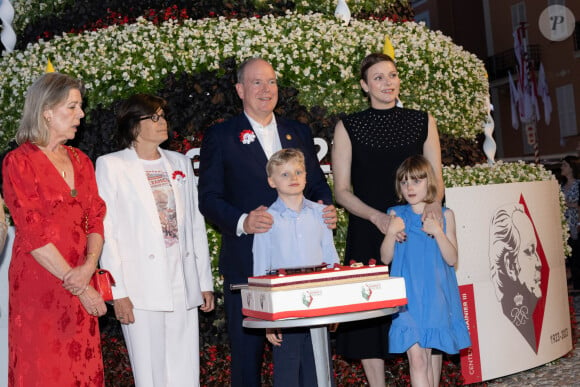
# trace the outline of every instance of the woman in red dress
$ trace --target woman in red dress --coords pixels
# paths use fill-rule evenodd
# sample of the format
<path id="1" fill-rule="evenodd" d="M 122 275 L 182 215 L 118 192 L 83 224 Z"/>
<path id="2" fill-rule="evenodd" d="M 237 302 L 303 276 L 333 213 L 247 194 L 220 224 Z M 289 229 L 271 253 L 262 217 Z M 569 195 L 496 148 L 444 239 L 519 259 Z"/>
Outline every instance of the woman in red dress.
<path id="1" fill-rule="evenodd" d="M 97 317 L 106 313 L 106 306 L 101 296 L 89 283 L 96 267 L 103 243 L 103 220 L 106 206 L 98 194 L 92 163 L 83 152 L 63 144 L 74 137 L 83 114 L 81 82 L 63 74 L 49 73 L 40 77 L 27 91 L 22 120 L 16 136 L 19 147 L 7 155 L 3 163 L 3 185 L 6 204 L 14 221 L 16 232 L 9 272 L 9 387 L 58 386 L 104 386 L 104 376 Z"/>

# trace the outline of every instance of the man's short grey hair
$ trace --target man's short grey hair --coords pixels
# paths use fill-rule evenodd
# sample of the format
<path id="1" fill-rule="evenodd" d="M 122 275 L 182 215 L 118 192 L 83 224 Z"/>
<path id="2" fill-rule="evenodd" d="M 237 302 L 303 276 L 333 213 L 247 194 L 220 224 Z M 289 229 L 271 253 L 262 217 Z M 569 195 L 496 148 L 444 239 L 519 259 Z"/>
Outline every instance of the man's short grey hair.
<path id="1" fill-rule="evenodd" d="M 258 61 L 263 61 L 267 63 L 269 63 L 261 57 L 256 56 L 258 57 L 252 57 L 247 59 L 242 62 L 238 68 L 237 73 L 237 83 L 243 83 L 244 81 L 244 73 L 247 66 Z"/>

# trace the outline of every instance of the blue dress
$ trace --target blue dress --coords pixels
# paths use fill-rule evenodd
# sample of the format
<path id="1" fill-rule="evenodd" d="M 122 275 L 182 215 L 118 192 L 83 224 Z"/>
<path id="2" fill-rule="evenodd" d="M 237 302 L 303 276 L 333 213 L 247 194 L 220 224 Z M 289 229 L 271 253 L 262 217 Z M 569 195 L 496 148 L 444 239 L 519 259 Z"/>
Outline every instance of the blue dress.
<path id="1" fill-rule="evenodd" d="M 421 214 L 415 214 L 410 205 L 402 205 L 391 208 L 404 220 L 407 237 L 406 242 L 396 244 L 391 269 L 391 276 L 404 277 L 408 302 L 407 306 L 394 315 L 389 333 L 389 348 L 391 353 L 404 353 L 414 344 L 418 343 L 422 348 L 435 348 L 450 354 L 454 354 L 471 345 L 469 334 L 462 312 L 457 281 L 454 267 L 447 264 L 443 258 L 435 239 L 431 238 L 422 230 Z"/>

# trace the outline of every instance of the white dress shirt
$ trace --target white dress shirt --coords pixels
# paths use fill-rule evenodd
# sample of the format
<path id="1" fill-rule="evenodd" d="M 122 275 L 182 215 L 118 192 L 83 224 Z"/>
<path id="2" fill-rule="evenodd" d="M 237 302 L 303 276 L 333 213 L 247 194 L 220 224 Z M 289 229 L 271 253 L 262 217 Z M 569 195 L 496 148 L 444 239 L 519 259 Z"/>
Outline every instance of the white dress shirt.
<path id="1" fill-rule="evenodd" d="M 278 133 L 276 120 L 274 113 L 272 116 L 272 120 L 265 126 L 252 119 L 248 114 L 244 113 L 259 141 L 268 159 L 277 151 L 282 149 L 280 139 Z M 243 226 L 245 220 L 248 215 L 246 213 L 241 215 L 238 221 L 236 233 L 239 236 L 245 233 Z"/>

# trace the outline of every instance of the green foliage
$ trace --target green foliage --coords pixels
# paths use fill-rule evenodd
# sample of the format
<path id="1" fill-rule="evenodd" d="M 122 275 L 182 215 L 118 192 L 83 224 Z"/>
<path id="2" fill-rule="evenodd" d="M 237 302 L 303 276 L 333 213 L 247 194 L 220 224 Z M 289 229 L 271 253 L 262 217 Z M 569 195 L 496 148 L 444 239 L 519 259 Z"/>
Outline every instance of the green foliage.
<path id="1" fill-rule="evenodd" d="M 308 107 L 319 106 L 327 109 L 329 113 L 349 113 L 367 106 L 360 92 L 356 70 L 364 55 L 381 50 L 385 35 L 389 35 L 394 46 L 403 85 L 401 99 L 405 106 L 429 111 L 437 119 L 440 132 L 456 137 L 472 138 L 481 131 L 487 109 L 487 80 L 483 63 L 452 43 L 450 39 L 419 24 L 372 20 L 352 20 L 350 26 L 344 26 L 333 17 L 319 14 L 305 15 L 290 13 L 282 17 L 266 16 L 262 18 L 240 19 L 221 18 L 177 21 L 169 20 L 158 25 L 141 18 L 134 24 L 106 28 L 77 35 L 70 34 L 44 42 L 29 45 L 26 49 L 3 56 L 0 61 L 0 105 L 4 111 L 0 115 L 0 147 L 5 148 L 8 141 L 13 138 L 20 117 L 26 88 L 44 71 L 47 61 L 51 60 L 56 70 L 83 79 L 87 89 L 85 109 L 88 114 L 100 105 L 109 106 L 115 101 L 135 92 L 156 92 L 167 74 L 190 73 L 219 69 L 224 58 L 234 57 L 238 62 L 248 57 L 259 55 L 272 62 L 283 86 L 292 86 L 299 90 L 299 102 Z"/>

